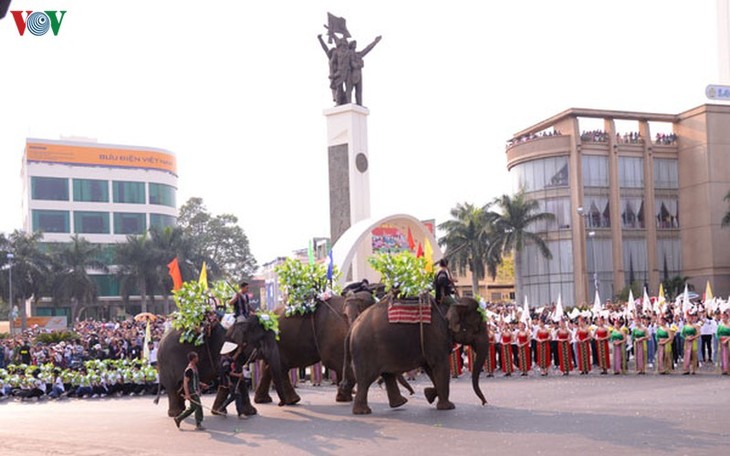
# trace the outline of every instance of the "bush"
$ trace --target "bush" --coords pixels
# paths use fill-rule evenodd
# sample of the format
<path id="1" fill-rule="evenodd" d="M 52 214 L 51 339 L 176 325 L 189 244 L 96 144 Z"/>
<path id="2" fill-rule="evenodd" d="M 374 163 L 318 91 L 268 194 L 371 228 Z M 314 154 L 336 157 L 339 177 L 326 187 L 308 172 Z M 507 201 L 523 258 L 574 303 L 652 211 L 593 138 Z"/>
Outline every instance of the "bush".
<path id="1" fill-rule="evenodd" d="M 73 341 L 82 337 L 77 333 L 72 331 L 55 331 L 48 333 L 42 333 L 36 336 L 35 340 L 44 344 L 55 344 L 59 343 L 63 341 Z"/>

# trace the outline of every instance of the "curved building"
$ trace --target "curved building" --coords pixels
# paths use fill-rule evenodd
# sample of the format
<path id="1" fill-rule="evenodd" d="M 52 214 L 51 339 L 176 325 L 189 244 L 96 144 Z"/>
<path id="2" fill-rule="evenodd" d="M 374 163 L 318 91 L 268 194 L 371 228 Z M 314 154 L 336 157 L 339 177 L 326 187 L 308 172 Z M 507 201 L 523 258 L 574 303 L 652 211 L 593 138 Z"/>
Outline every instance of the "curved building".
<path id="1" fill-rule="evenodd" d="M 555 220 L 535 228 L 544 235 L 553 256 L 550 261 L 539 255 L 534 245 L 527 245 L 522 256 L 520 292 L 526 294 L 531 304 L 538 305 L 556 301 L 559 292 L 567 305 L 591 303 L 597 287 L 603 299 L 610 299 L 631 282 L 646 284 L 651 295 L 656 295 L 660 281 L 678 275 L 688 276 L 698 290 L 709 280 L 718 294 L 730 293 L 730 256 L 724 246 L 730 241 L 730 230 L 719 227 L 726 208 L 723 198 L 730 188 L 730 162 L 725 158 L 730 151 L 730 106 L 704 105 L 677 115 L 588 109 L 570 109 L 514 134 L 507 147 L 508 168 L 513 176 L 514 191 L 523 189 L 529 198 L 537 200 L 542 211 L 555 214 Z M 630 131 L 622 131 L 617 124 L 636 126 Z M 587 129 L 589 124 L 600 128 Z"/>
<path id="2" fill-rule="evenodd" d="M 104 262 L 108 264 L 113 260 L 114 244 L 125 242 L 128 235 L 143 235 L 152 227 L 175 226 L 177 217 L 177 168 L 175 155 L 168 151 L 156 148 L 102 144 L 91 141 L 67 140 L 54 140 L 27 138 L 22 167 L 24 231 L 29 232 L 43 232 L 43 242 L 52 243 L 70 242 L 72 236 L 77 235 L 103 247 Z M 118 300 L 119 288 L 116 279 L 111 273 L 104 274 L 97 271 L 92 275 L 98 286 L 100 301 Z"/>

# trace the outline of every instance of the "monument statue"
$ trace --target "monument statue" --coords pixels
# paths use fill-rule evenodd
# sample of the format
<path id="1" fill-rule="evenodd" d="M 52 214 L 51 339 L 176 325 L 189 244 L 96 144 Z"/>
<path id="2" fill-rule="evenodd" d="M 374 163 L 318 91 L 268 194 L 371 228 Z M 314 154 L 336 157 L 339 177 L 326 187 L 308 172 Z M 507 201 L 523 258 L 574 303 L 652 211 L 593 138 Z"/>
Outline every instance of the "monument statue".
<path id="1" fill-rule="evenodd" d="M 336 45 L 330 48 L 324 41 L 321 34 L 317 36 L 320 44 L 328 58 L 330 87 L 334 101 L 336 106 L 352 103 L 352 92 L 355 91 L 355 103 L 362 106 L 362 69 L 364 65 L 363 57 L 369 53 L 383 37 L 377 36 L 374 41 L 359 52 L 356 48 L 356 40 L 350 42 L 346 40 L 351 37 L 347 29 L 345 19 L 328 13 L 328 23 L 325 27 L 329 38 L 327 43 Z"/>

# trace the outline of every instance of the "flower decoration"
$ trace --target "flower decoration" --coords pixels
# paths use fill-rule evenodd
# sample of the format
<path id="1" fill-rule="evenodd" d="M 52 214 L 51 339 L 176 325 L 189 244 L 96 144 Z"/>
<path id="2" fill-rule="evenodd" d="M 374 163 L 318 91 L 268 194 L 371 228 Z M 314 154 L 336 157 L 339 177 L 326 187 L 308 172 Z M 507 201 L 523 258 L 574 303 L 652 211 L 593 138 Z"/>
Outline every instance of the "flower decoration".
<path id="1" fill-rule="evenodd" d="M 274 332 L 277 340 L 279 340 L 279 333 L 280 335 L 278 315 L 271 311 L 259 309 L 256 313 L 259 322 L 265 330 Z"/>
<path id="2" fill-rule="evenodd" d="M 399 253 L 393 254 L 382 253 L 368 258 L 369 263 L 373 269 L 381 274 L 381 280 L 385 286 L 385 291 L 394 293 L 396 298 L 402 298 L 417 297 L 423 293 L 428 292 L 432 289 L 433 275 L 426 270 L 427 260 L 423 257 L 417 257 L 409 251 L 404 251 Z"/>
<path id="3" fill-rule="evenodd" d="M 205 317 L 207 311 L 210 310 L 208 304 L 208 294 L 204 286 L 196 281 L 184 282 L 180 289 L 174 292 L 174 299 L 179 309 L 173 313 L 172 327 L 182 331 L 180 338 L 180 343 L 193 343 L 197 346 L 202 345 L 204 341 L 204 336 L 201 330 Z"/>
<path id="4" fill-rule="evenodd" d="M 328 289 L 327 265 L 323 263 L 308 264 L 288 257 L 283 263 L 275 267 L 279 282 L 286 295 L 286 301 L 285 316 L 303 315 L 315 312 L 317 304 L 317 296 Z M 334 267 L 332 281 L 335 285 L 340 272 Z M 335 292 L 340 287 L 336 286 Z"/>

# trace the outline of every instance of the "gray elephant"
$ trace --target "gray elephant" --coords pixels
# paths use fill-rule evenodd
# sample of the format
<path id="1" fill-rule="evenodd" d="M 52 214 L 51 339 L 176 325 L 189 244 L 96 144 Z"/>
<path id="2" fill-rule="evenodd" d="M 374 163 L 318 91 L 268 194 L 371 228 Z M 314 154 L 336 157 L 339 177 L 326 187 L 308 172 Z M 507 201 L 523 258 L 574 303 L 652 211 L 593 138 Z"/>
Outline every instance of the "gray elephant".
<path id="1" fill-rule="evenodd" d="M 158 367 L 160 388 L 155 403 L 159 400 L 161 388 L 164 388 L 168 397 L 168 416 L 173 417 L 178 415 L 184 410 L 185 405 L 181 390 L 184 370 L 188 363 L 187 354 L 194 350 L 199 356 L 198 369 L 201 382 L 210 383 L 219 377 L 220 369 L 220 351 L 225 341 L 229 340 L 239 345 L 241 351 L 236 355 L 240 359 L 249 359 L 256 348 L 256 358 L 264 359 L 276 366 L 280 365 L 278 346 L 273 332 L 265 330 L 254 315 L 243 321 L 235 323 L 226 331 L 219 323 L 214 323 L 207 332 L 204 345 L 196 346 L 191 343 L 181 343 L 179 339 L 181 334 L 180 330 L 170 330 L 163 336 L 158 349 Z M 283 394 L 280 388 L 282 376 L 280 369 L 275 369 L 272 373 L 278 394 Z M 249 403 L 247 409 L 250 413 L 252 408 Z"/>
<path id="2" fill-rule="evenodd" d="M 458 305 L 459 327 L 457 332 L 450 331 L 446 316 L 448 306 L 436 303 L 429 295 L 431 324 L 392 324 L 388 322 L 388 306 L 393 297 L 388 297 L 379 303 L 365 310 L 354 322 L 346 339 L 345 378 L 342 382 L 352 382 L 354 376 L 357 385 L 353 408 L 353 414 L 370 414 L 371 410 L 367 402 L 367 396 L 370 385 L 381 375 L 385 381 L 390 407 L 399 407 L 407 402 L 398 389 L 395 376 L 409 370 L 422 367 L 435 386 L 426 388 L 424 392 L 429 404 L 438 399 L 437 406 L 439 410 L 454 409 L 454 404 L 449 401 L 450 376 L 448 359 L 454 342 L 472 346 L 476 355 L 472 377 L 472 387 L 483 404 L 487 404 L 478 383 L 479 375 L 488 353 L 489 341 L 486 324 L 478 310 L 478 302 L 470 298 L 462 298 Z"/>

